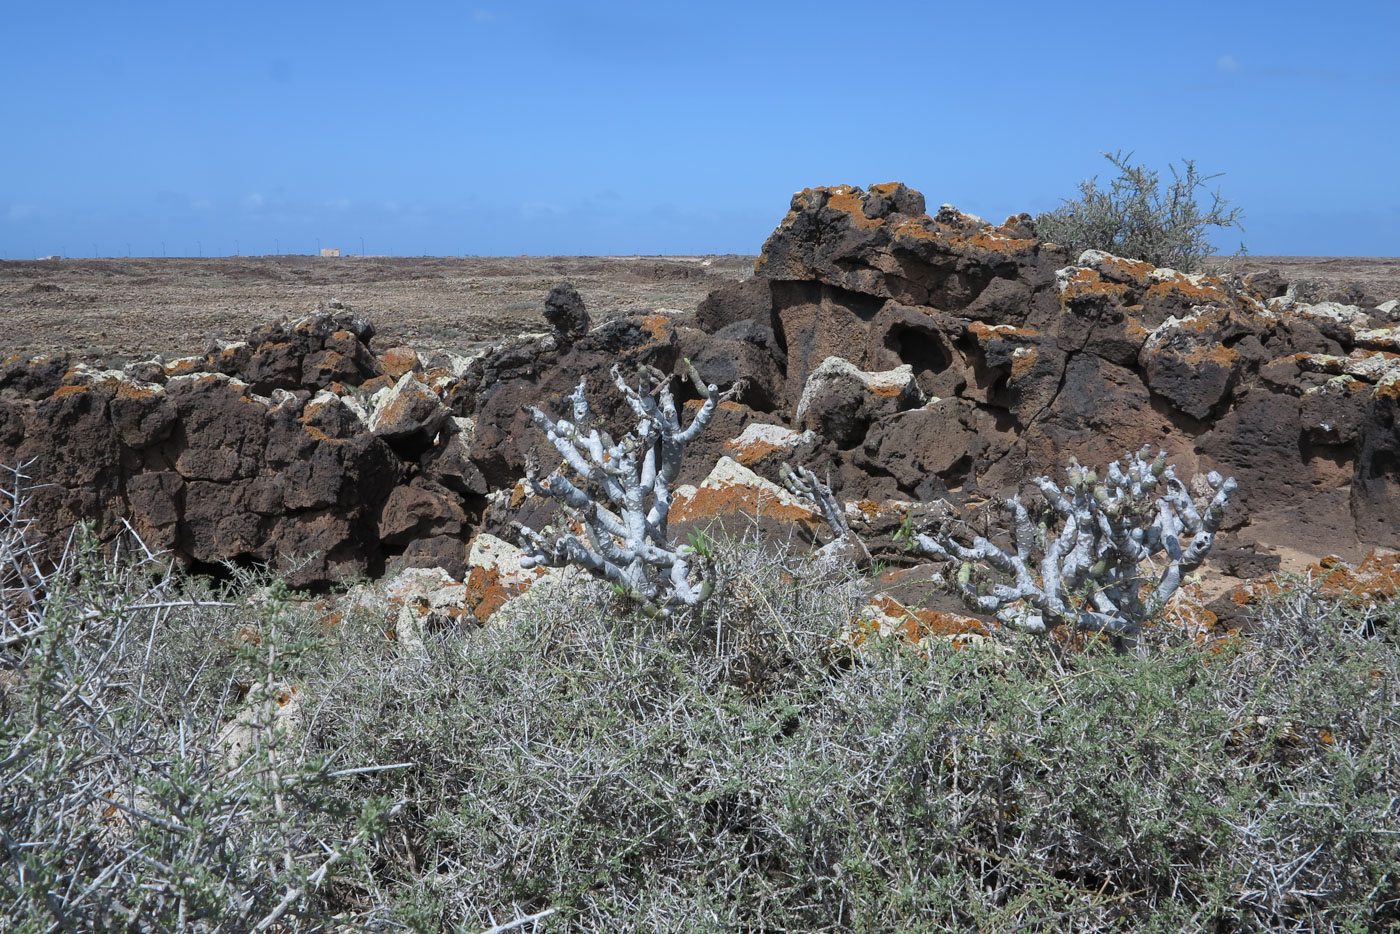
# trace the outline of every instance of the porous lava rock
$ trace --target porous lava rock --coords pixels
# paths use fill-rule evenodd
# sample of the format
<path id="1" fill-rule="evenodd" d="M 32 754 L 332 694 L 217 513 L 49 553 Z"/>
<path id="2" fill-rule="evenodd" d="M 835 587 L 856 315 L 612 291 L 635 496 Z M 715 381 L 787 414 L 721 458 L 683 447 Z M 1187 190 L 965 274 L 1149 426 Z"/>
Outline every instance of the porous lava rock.
<path id="1" fill-rule="evenodd" d="M 259 328 L 242 341 L 213 341 L 203 356 L 139 361 L 120 371 L 89 368 L 62 353 L 0 362 L 0 464 L 28 465 L 35 518 L 57 547 L 80 519 L 111 541 L 129 524 L 149 543 L 201 564 L 257 562 L 295 570 L 294 584 L 315 584 L 397 568 L 435 567 L 485 593 L 497 585 L 475 573 L 468 542 L 482 535 L 511 536 L 512 521 L 548 522 L 553 504 L 522 495 L 520 480 L 532 455 L 552 456 L 527 408 L 566 415 L 574 387 L 585 382 L 594 416 L 618 436 L 636 424 L 611 373 L 633 381 L 643 366 L 667 373 L 687 421 L 701 397 L 686 381 L 687 360 L 720 389 L 746 384 L 688 449 L 671 518 L 678 535 L 727 515 L 740 531 L 754 520 L 772 534 L 818 540 L 826 533 L 820 515 L 772 483 L 784 461 L 812 468 L 849 504 L 896 503 L 898 507 L 857 506 L 852 525 L 886 538 L 910 512 L 985 504 L 1063 466 L 1069 457 L 1100 465 L 1147 444 L 1163 449 L 1183 476 L 1216 469 L 1240 480 L 1220 546 L 1238 571 L 1311 561 L 1330 551 L 1354 559 L 1371 546 L 1400 547 L 1400 306 L 1355 289 L 1324 288 L 1262 273 L 1241 279 L 1183 273 L 1093 250 L 1076 255 L 1039 239 L 1027 214 L 994 225 L 946 205 L 929 214 L 921 193 L 895 184 L 803 189 L 765 245 L 752 277 L 713 292 L 692 315 L 619 316 L 592 328 L 578 294 L 560 285 L 544 300 L 544 329 L 463 356 L 432 348 L 372 348 L 371 324 L 337 302 L 299 320 Z"/>
<path id="2" fill-rule="evenodd" d="M 1400 546 L 1400 493 L 1396 418 L 1400 333 L 1380 297 L 1258 274 L 1242 279 L 1185 273 L 1093 250 L 1071 257 L 1062 247 L 1039 240 L 1026 214 L 995 225 L 947 206 L 925 214 L 922 197 L 897 183 L 862 189 L 847 185 L 798 191 L 755 266 L 756 280 L 714 292 L 697 313 L 697 324 L 712 336 L 745 322 L 773 329 L 784 380 L 770 415 L 852 451 L 845 480 L 852 495 L 888 477 L 903 497 L 981 498 L 1014 492 L 1032 476 L 1054 472 L 1072 454 L 1085 463 L 1104 464 L 1145 443 L 1161 447 L 1185 474 L 1216 469 L 1236 475 L 1241 487 L 1227 525 L 1238 544 L 1358 554 L 1366 545 Z M 852 420 L 855 396 L 833 392 L 831 409 L 814 415 L 807 381 L 832 356 L 866 372 L 908 366 L 929 404 Z"/>
<path id="3" fill-rule="evenodd" d="M 583 299 L 572 284 L 565 282 L 554 286 L 545 299 L 544 316 L 562 343 L 569 343 L 584 336 L 589 330 L 590 318 Z"/>

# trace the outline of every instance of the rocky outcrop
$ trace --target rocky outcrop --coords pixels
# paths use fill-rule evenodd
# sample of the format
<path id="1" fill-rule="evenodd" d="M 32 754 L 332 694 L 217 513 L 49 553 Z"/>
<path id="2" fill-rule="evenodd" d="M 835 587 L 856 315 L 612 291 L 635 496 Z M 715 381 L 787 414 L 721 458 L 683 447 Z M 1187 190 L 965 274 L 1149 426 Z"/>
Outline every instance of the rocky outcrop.
<path id="1" fill-rule="evenodd" d="M 565 415 L 569 393 L 584 379 L 598 419 L 630 425 L 608 371 L 651 367 L 673 375 L 677 403 L 699 404 L 681 377 L 687 359 L 723 391 L 742 383 L 739 400 L 722 403 L 706 433 L 688 447 L 672 519 L 681 533 L 727 515 L 784 536 L 822 538 L 821 517 L 771 482 L 784 462 L 810 468 L 834 489 L 863 533 L 888 540 L 908 512 L 988 501 L 1074 457 L 1101 464 L 1148 443 L 1162 447 L 1184 475 L 1218 469 L 1241 484 L 1220 550 L 1239 555 L 1236 568 L 1271 568 L 1279 554 L 1360 556 L 1368 546 L 1400 547 L 1400 331 L 1397 306 L 1347 290 L 1300 285 L 1266 273 L 1235 279 L 1183 274 L 1091 250 L 1078 256 L 1038 239 L 1027 214 L 993 225 L 947 206 L 928 214 L 919 192 L 891 185 L 804 189 L 767 242 L 753 277 L 712 293 L 691 316 L 651 315 L 615 318 L 593 328 L 578 293 L 561 284 L 545 298 L 546 331 L 522 335 L 466 357 L 424 348 L 374 348 L 371 324 L 336 303 L 298 321 L 257 329 L 243 341 L 212 343 L 203 357 L 143 361 L 119 371 L 90 369 L 61 354 L 0 362 L 0 463 L 29 465 L 40 525 L 60 541 L 74 521 L 89 520 L 108 539 L 130 524 L 147 543 L 197 563 L 259 562 L 292 569 L 298 585 L 411 568 L 440 568 L 491 607 L 525 582 L 480 571 L 469 548 L 484 535 L 512 539 L 511 521 L 548 522 L 552 505 L 524 495 L 518 482 L 541 440 L 523 407 Z"/>
<path id="2" fill-rule="evenodd" d="M 1183 273 L 1090 250 L 1077 257 L 1038 239 L 1026 214 L 995 226 L 947 206 L 925 214 L 923 197 L 899 184 L 808 189 L 794 195 L 788 214 L 766 243 L 753 281 L 711 294 L 696 319 L 712 335 L 747 322 L 775 333 L 784 379 L 770 416 L 822 435 L 848 496 L 987 498 L 1008 491 L 1073 454 L 1085 463 L 1104 463 L 1147 442 L 1162 446 L 1185 472 L 1219 469 L 1240 479 L 1239 501 L 1229 522 L 1240 542 L 1356 554 L 1365 545 L 1400 547 L 1400 492 L 1396 417 L 1400 338 L 1387 303 L 1359 306 L 1360 293 L 1292 284 L 1264 273 L 1238 280 Z M 857 390 L 827 391 L 830 406 L 813 415 L 813 378 L 835 356 L 854 372 L 907 368 L 928 403 L 860 417 Z"/>

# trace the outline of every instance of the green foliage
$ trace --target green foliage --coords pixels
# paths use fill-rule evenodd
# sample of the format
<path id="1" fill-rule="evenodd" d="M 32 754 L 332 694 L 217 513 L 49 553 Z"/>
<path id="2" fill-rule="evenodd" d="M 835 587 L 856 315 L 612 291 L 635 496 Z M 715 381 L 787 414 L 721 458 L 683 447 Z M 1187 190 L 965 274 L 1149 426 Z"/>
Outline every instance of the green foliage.
<path id="1" fill-rule="evenodd" d="M 1221 175 L 1200 175 L 1193 160 L 1184 159 L 1182 171 L 1170 164 L 1171 180 L 1163 192 L 1158 171 L 1131 163 L 1132 153 L 1104 154 L 1119 172 L 1106 189 L 1099 188 L 1097 177 L 1079 183 L 1080 198 L 1066 199 L 1060 208 L 1036 216 L 1035 223 L 1039 237 L 1066 246 L 1073 257 L 1090 248 L 1187 272 L 1201 270 L 1207 257 L 1215 252 L 1209 238 L 1210 227 L 1241 227 L 1241 210 L 1222 197 L 1219 189 L 1209 193 L 1210 206 L 1206 209 L 1197 201 L 1198 193 L 1207 190 L 1207 183 Z M 1247 252 L 1242 244 L 1236 256 Z"/>

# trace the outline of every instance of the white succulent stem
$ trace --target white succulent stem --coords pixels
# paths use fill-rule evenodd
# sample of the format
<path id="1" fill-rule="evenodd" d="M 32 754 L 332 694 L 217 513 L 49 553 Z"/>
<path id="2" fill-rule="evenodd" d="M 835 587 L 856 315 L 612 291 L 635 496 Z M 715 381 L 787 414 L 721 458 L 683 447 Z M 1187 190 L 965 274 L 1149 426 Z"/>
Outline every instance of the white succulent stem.
<path id="1" fill-rule="evenodd" d="M 634 428 L 619 440 L 594 427 L 583 380 L 570 395 L 573 419 L 552 419 L 537 407 L 530 407 L 531 416 L 564 461 L 544 482 L 538 480 L 533 462 L 527 466 L 526 480 L 537 494 L 554 497 L 582 528 L 583 538 L 574 532 L 545 534 L 522 526 L 518 528 L 526 553 L 524 567 L 574 565 L 615 584 L 654 613 L 666 616 L 674 605 L 697 605 L 709 596 L 713 585 L 703 561 L 697 563 L 692 548 L 669 541 L 668 522 L 673 499 L 672 487 L 681 469 L 685 447 L 711 420 L 720 401 L 732 396 L 704 383 L 692 366 L 689 375 L 704 400 L 688 425 L 683 425 L 666 377 L 650 367 L 642 370 L 636 388 L 628 383 L 615 365 L 611 376 L 637 421 Z"/>
<path id="2" fill-rule="evenodd" d="M 835 539 L 817 551 L 817 560 L 826 561 L 851 560 L 859 567 L 867 567 L 871 562 L 871 557 L 865 544 L 851 528 L 841 504 L 828 484 L 819 479 L 809 468 L 782 463 L 780 470 L 780 478 L 787 489 L 795 495 L 814 503 L 836 535 Z"/>
<path id="3" fill-rule="evenodd" d="M 1052 537 L 1048 523 L 1037 525 L 1018 495 L 1002 504 L 1012 515 L 1015 553 L 1009 553 L 986 538 L 977 535 L 969 548 L 945 530 L 914 535 L 913 544 L 925 553 L 962 562 L 965 571 L 958 576 L 959 591 L 973 608 L 993 614 L 1007 624 L 1039 632 L 1063 624 L 1132 638 L 1147 619 L 1162 609 L 1190 572 L 1199 567 L 1213 543 L 1236 482 L 1212 472 L 1205 479 L 1214 496 L 1199 508 L 1161 453 L 1149 462 L 1150 447 L 1110 464 L 1104 481 L 1072 461 L 1064 487 L 1044 476 L 1033 481 L 1060 528 Z M 1012 582 L 998 581 L 980 588 L 972 584 L 970 566 L 983 564 Z"/>

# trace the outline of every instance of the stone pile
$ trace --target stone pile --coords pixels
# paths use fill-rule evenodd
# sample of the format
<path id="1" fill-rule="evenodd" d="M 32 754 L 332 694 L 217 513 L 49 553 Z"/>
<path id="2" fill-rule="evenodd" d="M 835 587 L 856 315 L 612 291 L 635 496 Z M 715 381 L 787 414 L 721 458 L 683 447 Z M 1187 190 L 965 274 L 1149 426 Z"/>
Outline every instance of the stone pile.
<path id="1" fill-rule="evenodd" d="M 639 315 L 592 326 L 578 292 L 561 284 L 545 300 L 545 331 L 519 336 L 468 357 L 376 345 L 371 324 L 335 304 L 294 323 L 260 328 L 243 341 L 213 344 L 203 357 L 139 362 L 119 371 L 91 369 L 62 354 L 0 362 L 0 463 L 29 465 L 39 523 L 59 541 L 74 521 L 89 520 L 109 539 L 128 523 L 149 543 L 193 563 L 260 562 L 291 570 L 294 584 L 317 584 L 404 568 L 441 567 L 454 581 L 471 581 L 473 537 L 513 540 L 512 520 L 539 525 L 550 509 L 519 484 L 530 452 L 545 449 L 523 406 L 561 414 L 581 378 L 600 418 L 623 414 L 608 370 L 649 366 L 680 375 L 687 357 L 720 389 L 745 384 L 690 450 L 674 515 L 679 532 L 718 513 L 766 509 L 767 531 L 821 538 L 821 518 L 772 484 L 783 461 L 812 468 L 834 486 L 859 530 L 877 539 L 893 532 L 906 512 L 976 505 L 1059 468 L 1071 453 L 1084 463 L 1104 463 L 1148 443 L 1164 448 L 1183 476 L 1218 469 L 1241 483 L 1222 549 L 1242 575 L 1267 572 L 1290 550 L 1312 561 L 1330 552 L 1358 558 L 1370 546 L 1400 547 L 1399 429 L 1400 337 L 1394 302 L 1369 307 L 1293 286 L 1268 273 L 1237 279 L 1185 274 L 1092 251 L 1076 256 L 1038 238 L 1026 214 L 995 226 L 946 206 L 929 215 L 919 192 L 893 185 L 804 189 L 766 244 L 753 277 L 713 293 L 691 316 Z M 499 601 L 499 580 L 482 571 L 473 586 Z"/>

